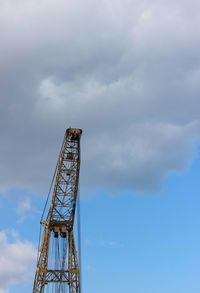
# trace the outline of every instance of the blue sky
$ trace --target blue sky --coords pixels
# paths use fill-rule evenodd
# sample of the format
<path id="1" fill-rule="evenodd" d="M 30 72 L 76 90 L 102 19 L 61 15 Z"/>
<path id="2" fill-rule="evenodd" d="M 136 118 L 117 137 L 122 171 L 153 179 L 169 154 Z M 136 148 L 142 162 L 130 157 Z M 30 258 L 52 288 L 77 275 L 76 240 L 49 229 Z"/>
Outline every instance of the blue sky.
<path id="1" fill-rule="evenodd" d="M 82 268 L 83 288 L 84 292 L 108 292 L 112 291 L 119 292 L 123 290 L 127 292 L 167 292 L 189 292 L 198 293 L 200 288 L 199 277 L 200 269 L 199 265 L 200 257 L 199 247 L 200 243 L 199 189 L 200 160 L 198 156 L 183 174 L 169 176 L 161 193 L 148 195 L 138 195 L 122 194 L 115 196 L 111 196 L 102 191 L 92 198 L 81 200 L 82 258 Z M 1 230 L 7 230 L 9 245 L 13 242 L 13 235 L 9 232 L 14 230 L 19 233 L 17 243 L 27 240 L 33 243 L 36 249 L 39 231 L 40 211 L 44 204 L 45 198 L 40 196 L 36 199 L 30 196 L 32 209 L 26 213 L 23 221 L 16 213 L 14 200 L 1 199 Z M 10 287 L 10 292 L 31 292 L 33 280 L 33 270 L 27 282 Z M 22 193 L 15 191 L 15 198 Z"/>
<path id="2" fill-rule="evenodd" d="M 122 194 L 117 197 L 110 197 L 101 195 L 90 202 L 89 206 L 91 211 L 85 219 L 89 218 L 88 223 L 93 222 L 93 226 L 84 228 L 92 239 L 90 249 L 85 248 L 87 259 L 94 266 L 93 277 L 86 276 L 84 282 L 87 289 L 98 292 L 102 291 L 107 292 L 112 291 L 119 292 L 123 290 L 128 292 L 199 292 L 200 287 L 199 278 L 200 269 L 199 264 L 200 256 L 199 247 L 200 241 L 199 226 L 200 222 L 199 213 L 199 159 L 198 157 L 184 174 L 171 176 L 166 180 L 165 187 L 160 194 L 133 196 Z M 89 281 L 95 277 L 94 285 Z M 105 245 L 101 241 L 105 241 Z"/>
<path id="3" fill-rule="evenodd" d="M 66 127 L 83 128 L 81 143 L 81 170 L 80 185 L 81 203 L 83 292 L 140 292 L 151 293 L 164 292 L 199 293 L 199 272 L 199 197 L 200 85 L 200 2 L 193 0 L 188 1 L 178 0 L 101 0 L 63 0 L 1 0 L 0 9 L 0 216 L 0 293 L 31 292 L 35 267 L 40 219 Z"/>

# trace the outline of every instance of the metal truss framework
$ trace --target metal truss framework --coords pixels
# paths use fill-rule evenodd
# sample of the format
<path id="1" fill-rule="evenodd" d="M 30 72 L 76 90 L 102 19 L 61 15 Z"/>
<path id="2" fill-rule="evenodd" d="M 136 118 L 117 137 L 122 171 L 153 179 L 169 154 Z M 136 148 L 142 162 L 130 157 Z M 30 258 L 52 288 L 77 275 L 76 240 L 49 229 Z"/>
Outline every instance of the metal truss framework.
<path id="1" fill-rule="evenodd" d="M 80 129 L 72 129 L 70 128 L 66 130 L 64 143 L 60 155 L 58 163 L 56 176 L 53 194 L 51 204 L 45 221 L 40 222 L 44 227 L 43 236 L 39 254 L 33 289 L 32 293 L 42 293 L 45 291 L 45 287 L 52 283 L 62 283 L 63 292 L 60 288 L 56 292 L 80 293 L 80 280 L 79 267 L 75 244 L 73 229 L 78 190 L 80 163 L 80 141 L 82 130 Z M 64 246 L 64 251 L 61 262 L 61 265 L 54 268 L 49 268 L 50 248 L 50 244 L 52 237 L 58 242 L 66 241 L 66 247 Z"/>

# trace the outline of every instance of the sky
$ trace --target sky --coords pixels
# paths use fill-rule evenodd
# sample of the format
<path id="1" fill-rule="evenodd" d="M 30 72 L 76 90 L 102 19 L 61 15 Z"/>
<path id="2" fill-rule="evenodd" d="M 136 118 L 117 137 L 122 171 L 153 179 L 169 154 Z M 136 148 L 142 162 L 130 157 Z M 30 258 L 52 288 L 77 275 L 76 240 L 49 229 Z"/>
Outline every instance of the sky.
<path id="1" fill-rule="evenodd" d="M 199 153 L 200 131 L 200 2 L 195 0 L 147 0 L 101 0 L 67 0 L 1 0 L 0 7 L 0 219 L 0 293 L 19 293 L 31 292 L 34 278 L 39 230 L 39 223 L 66 128 L 73 127 L 82 128 L 80 190 L 81 201 L 82 261 L 83 293 L 102 292 L 173 293 L 200 293 L 200 287 L 200 235 L 199 231 L 200 221 L 198 210 L 200 202 L 199 191 L 200 157 Z"/>

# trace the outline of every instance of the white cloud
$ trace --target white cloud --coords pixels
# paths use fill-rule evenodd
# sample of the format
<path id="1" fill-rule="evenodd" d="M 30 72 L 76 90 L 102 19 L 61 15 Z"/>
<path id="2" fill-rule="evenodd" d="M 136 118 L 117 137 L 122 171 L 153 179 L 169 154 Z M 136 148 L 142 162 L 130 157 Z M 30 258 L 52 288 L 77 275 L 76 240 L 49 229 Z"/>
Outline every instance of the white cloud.
<path id="1" fill-rule="evenodd" d="M 86 265 L 86 268 L 85 266 L 86 271 L 91 272 L 95 272 L 96 270 L 96 268 L 90 265 Z"/>
<path id="2" fill-rule="evenodd" d="M 82 165 L 81 184 L 92 192 L 99 187 L 110 190 L 149 191 L 161 190 L 164 178 L 171 172 L 182 172 L 196 155 L 196 145 L 200 138 L 200 93 L 199 76 L 200 24 L 198 12 L 200 4 L 195 1 L 163 1 L 159 0 L 149 1 L 95 1 L 87 0 L 83 3 L 79 0 L 70 2 L 52 0 L 39 2 L 22 0 L 9 2 L 4 0 L 0 14 L 0 34 L 2 44 L 0 57 L 1 67 L 1 128 L 0 165 L 1 188 L 15 187 L 28 188 L 34 191 L 43 190 L 47 191 L 65 128 L 69 126 L 83 128 L 82 146 Z"/>
<path id="3" fill-rule="evenodd" d="M 23 214 L 27 212 L 30 211 L 31 208 L 30 199 L 28 198 L 25 198 L 21 199 L 18 203 L 17 209 L 17 213 L 20 215 L 25 215 Z"/>
<path id="4" fill-rule="evenodd" d="M 85 242 L 86 246 L 90 247 L 95 246 L 110 247 L 114 247 L 123 248 L 124 246 L 124 244 L 117 241 L 112 241 L 96 239 L 95 240 L 87 239 Z"/>
<path id="5" fill-rule="evenodd" d="M 21 224 L 26 218 L 31 216 L 31 214 L 29 213 L 31 209 L 32 209 L 32 212 L 36 212 L 34 211 L 33 210 L 31 206 L 30 198 L 29 197 L 25 197 L 21 195 L 19 195 L 16 199 L 17 203 L 16 210 L 17 215 L 19 216 L 18 223 L 20 223 Z"/>
<path id="6" fill-rule="evenodd" d="M 11 291 L 8 289 L 1 289 L 0 287 L 0 293 L 9 293 Z"/>
<path id="7" fill-rule="evenodd" d="M 102 241 L 101 244 L 103 247 L 115 247 L 122 248 L 125 246 L 121 243 L 116 241 Z"/>
<path id="8" fill-rule="evenodd" d="M 32 243 L 25 241 L 21 241 L 17 238 L 11 241 L 8 240 L 8 236 L 12 236 L 13 232 L 11 230 L 11 235 L 9 235 L 9 231 L 6 232 L 1 230 L 0 235 L 0 248 L 1 246 L 0 253 L 0 288 L 5 288 L 19 283 L 23 283 L 27 281 L 32 273 L 33 268 L 35 267 L 35 263 L 36 251 Z M 8 289 L 0 289 L 4 292 L 9 292 Z"/>

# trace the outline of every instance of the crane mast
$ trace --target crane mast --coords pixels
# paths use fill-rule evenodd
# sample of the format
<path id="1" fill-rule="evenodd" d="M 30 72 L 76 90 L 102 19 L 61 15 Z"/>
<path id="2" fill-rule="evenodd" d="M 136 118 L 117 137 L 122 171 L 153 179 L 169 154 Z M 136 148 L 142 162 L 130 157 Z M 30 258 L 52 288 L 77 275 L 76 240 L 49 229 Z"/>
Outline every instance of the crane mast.
<path id="1" fill-rule="evenodd" d="M 54 188 L 51 203 L 45 220 L 42 220 L 41 223 L 44 227 L 43 237 L 40 247 L 33 289 L 33 293 L 53 292 L 60 293 L 80 293 L 80 276 L 78 259 L 75 245 L 74 232 L 74 222 L 77 198 L 78 190 L 80 163 L 80 141 L 82 130 L 70 128 L 66 130 L 66 131 L 63 145 L 60 154 L 57 167 Z"/>

